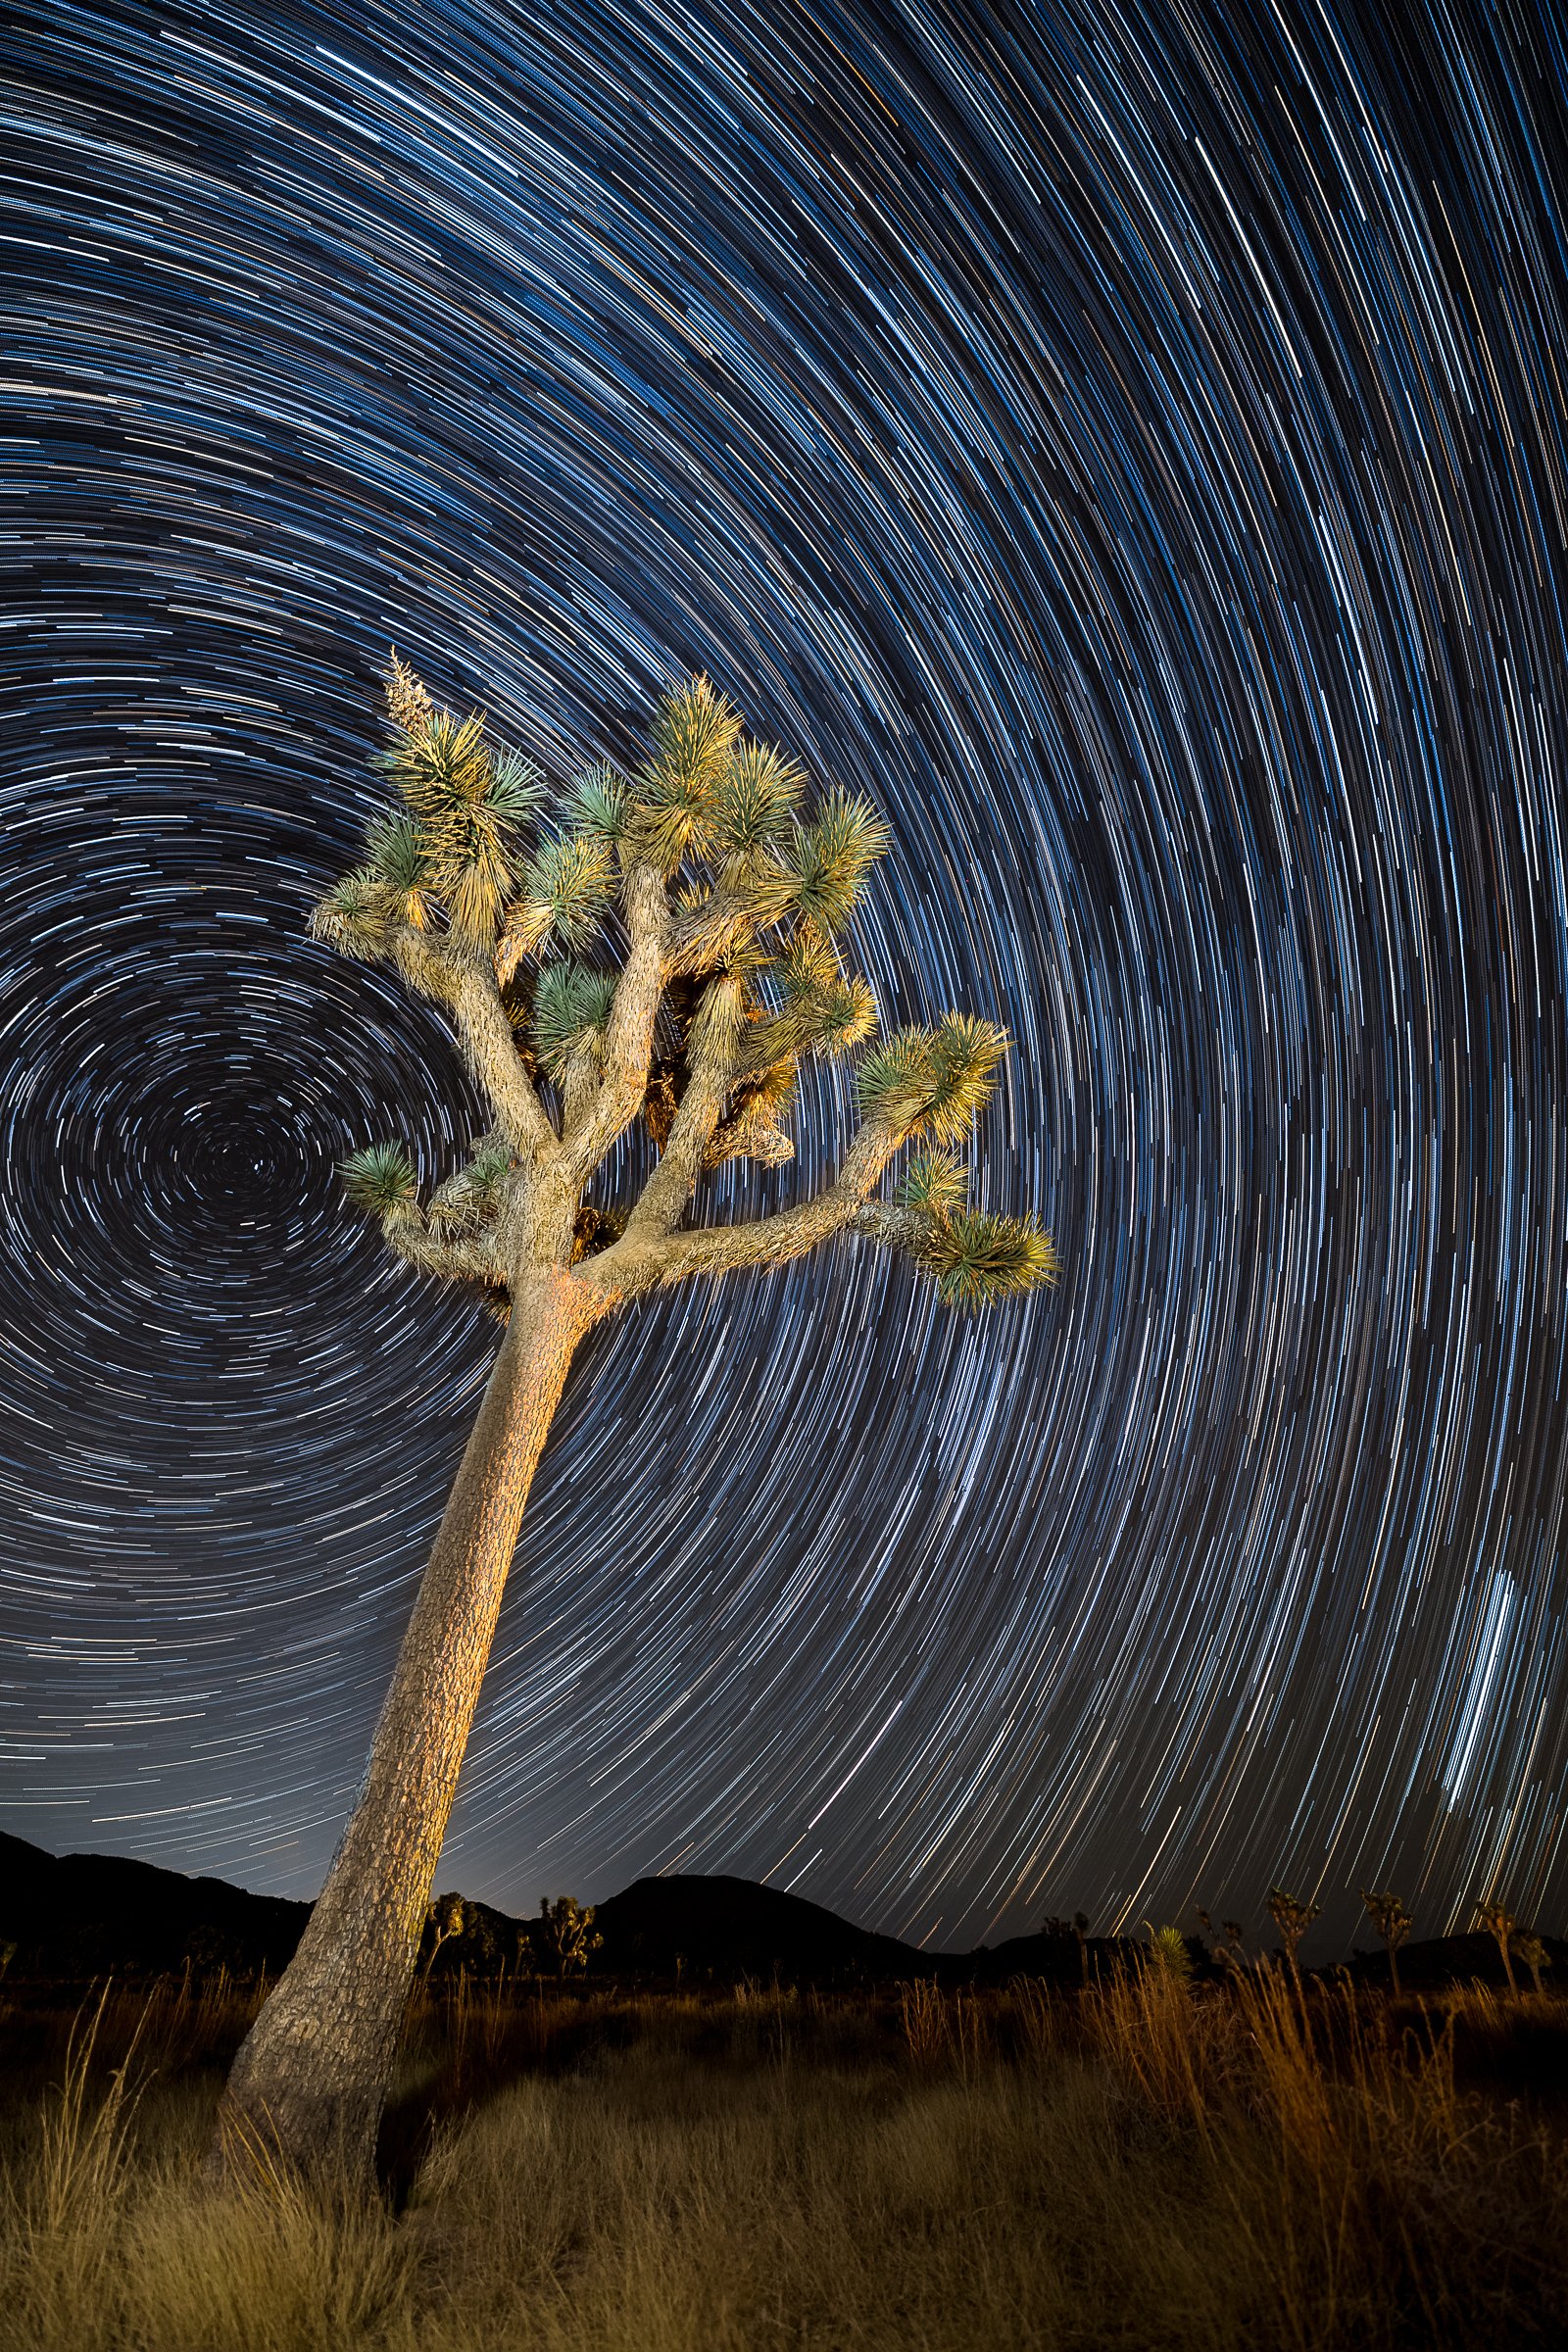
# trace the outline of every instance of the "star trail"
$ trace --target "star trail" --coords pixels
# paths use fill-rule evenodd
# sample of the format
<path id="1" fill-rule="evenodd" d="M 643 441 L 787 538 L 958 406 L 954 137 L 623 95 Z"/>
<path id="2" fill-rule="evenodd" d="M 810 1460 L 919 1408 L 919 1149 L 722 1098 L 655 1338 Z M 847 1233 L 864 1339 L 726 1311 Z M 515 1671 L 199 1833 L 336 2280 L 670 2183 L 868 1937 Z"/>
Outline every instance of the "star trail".
<path id="1" fill-rule="evenodd" d="M 340 1200 L 335 1161 L 389 1131 L 438 1179 L 485 1122 L 436 1013 L 303 936 L 379 799 L 375 680 L 390 645 L 551 772 L 631 756 L 659 686 L 700 668 L 819 779 L 870 795 L 893 833 L 857 948 L 891 1022 L 959 1006 L 1005 1022 L 1017 1049 L 983 1134 L 986 1204 L 1040 1215 L 1065 1259 L 1060 1287 L 974 1319 L 947 1311 L 902 1260 L 858 1245 L 638 1307 L 583 1347 L 534 1490 L 439 1882 L 516 1909 L 667 1869 L 761 1877 L 910 1939 L 961 1947 L 1082 1907 L 1101 1930 L 1210 1908 L 1260 1926 L 1270 1884 L 1323 1903 L 1322 1949 L 1359 1939 L 1357 1886 L 1396 1886 L 1430 1934 L 1496 1894 L 1555 1933 L 1567 1902 L 1568 656 L 1568 59 L 1551 6 L 1068 4 L 384 5 L 50 5 L 16 9 L 7 39 L 0 979 L 1 1814 L 18 1835 L 313 1893 L 338 1835 L 414 1589 L 497 1338 L 482 1312 L 394 1263 Z M 727 1174 L 699 1214 L 750 1214 L 823 1178 L 850 1113 L 842 1070 L 805 1088 L 792 1166 Z"/>

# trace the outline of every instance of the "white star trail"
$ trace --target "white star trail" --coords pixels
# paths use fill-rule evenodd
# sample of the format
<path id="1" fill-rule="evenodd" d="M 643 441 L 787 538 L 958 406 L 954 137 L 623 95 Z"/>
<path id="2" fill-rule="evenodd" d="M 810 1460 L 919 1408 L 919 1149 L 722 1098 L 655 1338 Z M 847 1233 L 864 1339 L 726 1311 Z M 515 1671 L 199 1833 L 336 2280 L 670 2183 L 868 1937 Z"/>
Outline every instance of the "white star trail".
<path id="1" fill-rule="evenodd" d="M 766 1878 L 911 1940 L 963 1945 L 1083 1908 L 1100 1928 L 1206 1907 L 1252 1921 L 1282 1883 L 1349 1941 L 1360 1885 L 1396 1886 L 1430 1934 L 1493 1893 L 1556 1928 L 1566 1900 L 1568 1497 L 1568 73 L 1552 8 L 1031 5 L 965 0 L 648 6 L 22 1 L 7 32 L 0 965 L 1 1799 L 18 1834 L 313 1892 L 329 1856 L 496 1333 L 483 1315 L 390 1263 L 341 1204 L 335 1161 L 391 1131 L 438 1177 L 483 1121 L 435 1015 L 302 935 L 376 801 L 374 679 L 391 644 L 552 771 L 631 754 L 661 682 L 700 668 L 818 778 L 870 794 L 893 831 L 860 950 L 891 1019 L 960 1005 L 1005 1022 L 1017 1051 L 985 1131 L 988 1204 L 1042 1216 L 1065 1259 L 1059 1288 L 970 1321 L 849 1241 L 783 1273 L 648 1305 L 584 1348 L 532 1497 L 440 1880 L 515 1909 L 670 1867 Z M 820 1179 L 848 1116 L 842 1076 L 805 1093 L 795 1164 L 714 1190 L 740 1212 Z"/>

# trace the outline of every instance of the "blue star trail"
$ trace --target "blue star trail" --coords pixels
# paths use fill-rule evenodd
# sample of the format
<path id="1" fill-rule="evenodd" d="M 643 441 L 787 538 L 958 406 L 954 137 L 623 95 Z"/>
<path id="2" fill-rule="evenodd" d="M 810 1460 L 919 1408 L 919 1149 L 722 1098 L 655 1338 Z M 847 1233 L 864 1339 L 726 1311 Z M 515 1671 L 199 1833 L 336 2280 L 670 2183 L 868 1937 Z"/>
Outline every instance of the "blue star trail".
<path id="1" fill-rule="evenodd" d="M 1004 1021 L 1017 1050 L 985 1130 L 987 1203 L 1043 1217 L 1066 1261 L 1060 1287 L 976 1320 L 950 1314 L 903 1264 L 857 1247 L 639 1309 L 581 1353 L 531 1501 L 440 1880 L 514 1908 L 669 1869 L 763 1876 L 911 1939 L 963 1946 L 1082 1907 L 1101 1929 L 1210 1907 L 1258 1925 L 1271 1884 L 1323 1902 L 1325 1947 L 1355 1933 L 1357 1886 L 1394 1886 L 1432 1934 L 1494 1893 L 1555 1932 L 1567 1905 L 1568 661 L 1568 73 L 1553 8 L 1105 5 L 441 6 L 22 4 L 7 34 L 0 977 L 3 1820 L 22 1836 L 314 1892 L 354 1788 L 404 1616 L 497 1339 L 482 1313 L 395 1265 L 342 1205 L 334 1162 L 399 1131 L 431 1180 L 483 1122 L 441 1025 L 386 973 L 336 962 L 302 931 L 377 801 L 375 679 L 390 645 L 550 770 L 627 757 L 662 682 L 701 668 L 817 777 L 871 795 L 893 832 L 858 953 L 893 1019 L 961 1006 Z M 831 1166 L 849 1107 L 841 1073 L 803 1098 L 797 1163 L 715 1186 L 710 1213 L 754 1213 Z"/>

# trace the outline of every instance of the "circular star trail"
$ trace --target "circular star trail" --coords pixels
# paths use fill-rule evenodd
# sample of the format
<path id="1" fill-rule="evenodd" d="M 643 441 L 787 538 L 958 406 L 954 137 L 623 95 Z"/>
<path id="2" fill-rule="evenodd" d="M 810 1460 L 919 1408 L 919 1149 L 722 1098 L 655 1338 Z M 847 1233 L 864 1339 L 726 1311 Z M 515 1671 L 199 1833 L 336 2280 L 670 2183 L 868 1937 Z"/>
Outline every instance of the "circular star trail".
<path id="1" fill-rule="evenodd" d="M 682 1292 L 595 1334 L 578 1360 L 531 1502 L 440 1880 L 515 1908 L 671 1868 L 763 1877 L 911 1938 L 962 1946 L 1081 1906 L 1102 1928 L 1209 1905 L 1256 1924 L 1272 1883 L 1324 1902 L 1326 1936 L 1350 1939 L 1358 1885 L 1396 1886 L 1433 1933 L 1495 1892 L 1555 1929 L 1564 1909 L 1568 1240 L 1565 58 L 1553 9 L 1180 6 L 506 5 L 49 6 L 18 9 L 8 54 L 5 550 L 0 1284 L 4 1820 L 21 1835 L 310 1892 L 329 1855 L 496 1333 L 474 1308 L 392 1264 L 341 1205 L 334 1161 L 392 1131 L 435 1179 L 482 1120 L 434 1014 L 302 936 L 373 804 L 374 680 L 390 644 L 552 769 L 631 752 L 662 681 L 702 668 L 816 775 L 873 795 L 894 836 L 859 948 L 892 1017 L 965 1007 L 1005 1021 L 1017 1053 L 982 1136 L 985 1200 L 1046 1218 L 1066 1260 L 1060 1288 L 977 1320 L 949 1314 L 906 1268 L 846 1242 L 781 1275 Z M 839 1075 L 806 1094 L 793 1167 L 746 1173 L 708 1213 L 752 1213 L 830 1167 L 848 1106 Z"/>

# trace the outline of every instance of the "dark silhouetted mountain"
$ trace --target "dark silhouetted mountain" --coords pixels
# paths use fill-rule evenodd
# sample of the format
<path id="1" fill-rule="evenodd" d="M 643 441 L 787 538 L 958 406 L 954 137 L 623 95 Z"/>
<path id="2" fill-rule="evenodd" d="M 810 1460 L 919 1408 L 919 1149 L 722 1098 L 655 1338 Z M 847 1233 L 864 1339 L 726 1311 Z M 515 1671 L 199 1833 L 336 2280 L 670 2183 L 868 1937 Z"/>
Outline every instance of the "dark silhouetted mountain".
<path id="1" fill-rule="evenodd" d="M 861 1930 L 814 1902 L 735 1877 L 695 1875 L 645 1878 L 597 1906 L 596 1924 L 605 1941 L 595 1965 L 607 1972 L 665 1977 L 679 1973 L 688 1979 L 753 1979 L 843 1983 L 907 1978 L 938 1973 L 933 1959 L 897 1939 Z"/>
<path id="2" fill-rule="evenodd" d="M 933 1977 L 946 1984 L 999 1984 L 1020 1974 L 1076 1984 L 1083 1966 L 1075 1939 L 1059 1936 L 1018 1937 L 965 1954 L 933 1954 L 859 1928 L 810 1900 L 729 1876 L 673 1876 L 643 1879 L 597 1906 L 597 1924 L 604 1941 L 591 1966 L 596 1976 L 730 1984 L 740 1979 L 845 1985 Z M 58 1855 L 0 1832 L 0 1940 L 17 1942 L 16 1977 L 69 1980 L 225 1968 L 236 1974 L 277 1973 L 292 1955 L 309 1913 L 309 1903 L 251 1893 L 220 1879 L 194 1878 L 122 1856 Z M 1504 1977 L 1494 1941 L 1483 1934 L 1413 1942 L 1400 1951 L 1400 1982 L 1414 1993 L 1474 1981 L 1501 1986 Z M 470 1900 L 465 1934 L 441 1949 L 436 1973 L 513 1971 L 526 1952 L 527 1923 Z M 1136 1967 L 1147 1945 L 1125 1938 L 1090 1938 L 1088 1953 L 1091 1978 L 1122 1962 Z M 1388 1958 L 1377 1950 L 1357 1953 L 1348 1967 L 1355 1982 L 1388 1984 Z M 1552 1962 L 1546 1987 L 1568 1986 L 1568 1942 L 1545 1937 Z M 1517 1983 L 1527 1988 L 1530 1974 L 1515 1958 Z"/>
<path id="3" fill-rule="evenodd" d="M 309 1903 L 250 1893 L 220 1879 L 192 1878 L 129 1858 L 89 1854 L 58 1856 L 0 1832 L 0 1936 L 19 1945 L 14 1968 L 18 1975 L 74 1977 L 180 1971 L 188 1959 L 200 1971 L 225 1966 L 237 1972 L 278 1971 L 292 1955 L 310 1911 Z"/>

